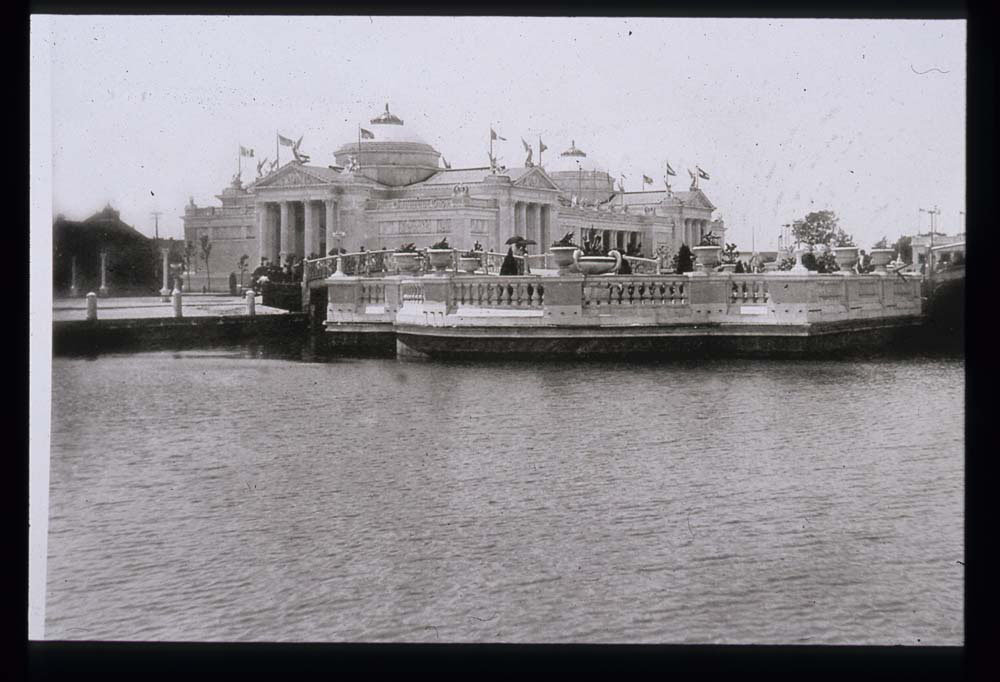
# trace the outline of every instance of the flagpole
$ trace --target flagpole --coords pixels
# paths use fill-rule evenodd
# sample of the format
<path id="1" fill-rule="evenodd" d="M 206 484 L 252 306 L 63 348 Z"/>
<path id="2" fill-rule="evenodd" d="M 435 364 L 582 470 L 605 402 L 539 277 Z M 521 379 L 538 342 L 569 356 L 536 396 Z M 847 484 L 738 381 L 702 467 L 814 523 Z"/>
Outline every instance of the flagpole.
<path id="1" fill-rule="evenodd" d="M 361 136 L 361 126 L 359 122 L 358 127 L 358 163 L 359 171 L 362 166 L 361 153 L 361 143 L 362 145 Z"/>
<path id="2" fill-rule="evenodd" d="M 539 135 L 539 162 L 538 164 L 541 168 L 542 164 L 542 142 Z"/>
<path id="3" fill-rule="evenodd" d="M 280 148 L 279 135 L 276 129 L 276 159 L 277 167 L 280 168 Z"/>

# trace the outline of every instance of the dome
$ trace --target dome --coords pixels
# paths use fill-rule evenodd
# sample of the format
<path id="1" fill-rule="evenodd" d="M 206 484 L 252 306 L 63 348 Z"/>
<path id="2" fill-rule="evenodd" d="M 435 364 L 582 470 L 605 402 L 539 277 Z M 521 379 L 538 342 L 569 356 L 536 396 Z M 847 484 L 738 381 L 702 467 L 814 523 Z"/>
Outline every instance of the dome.
<path id="1" fill-rule="evenodd" d="M 571 141 L 571 147 L 560 154 L 553 162 L 544 164 L 544 169 L 567 197 L 575 195 L 582 204 L 593 205 L 605 202 L 614 192 L 613 181 L 607 172 L 588 159 L 586 153 L 575 146 L 575 141 Z"/>
<path id="2" fill-rule="evenodd" d="M 361 174 L 384 185 L 393 186 L 404 186 L 425 180 L 440 170 L 438 161 L 440 154 L 419 135 L 404 125 L 404 121 L 390 112 L 386 103 L 385 111 L 374 118 L 360 131 L 363 139 L 348 142 L 340 147 L 334 154 L 338 166 L 347 166 L 350 157 L 354 156 L 361 166 Z"/>

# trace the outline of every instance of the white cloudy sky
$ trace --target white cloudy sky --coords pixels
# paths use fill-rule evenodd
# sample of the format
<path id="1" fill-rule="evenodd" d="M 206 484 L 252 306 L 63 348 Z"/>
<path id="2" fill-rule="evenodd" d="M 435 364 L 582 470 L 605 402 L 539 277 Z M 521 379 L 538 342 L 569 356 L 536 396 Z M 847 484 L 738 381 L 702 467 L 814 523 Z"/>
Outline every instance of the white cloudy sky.
<path id="1" fill-rule="evenodd" d="M 190 197 L 209 205 L 235 172 L 239 143 L 273 157 L 275 131 L 298 138 L 315 163 L 332 164 L 334 148 L 356 137 L 356 126 L 389 105 L 456 166 L 485 164 L 490 122 L 508 140 L 500 154 L 508 167 L 522 164 L 521 135 L 534 143 L 540 133 L 553 154 L 568 147 L 571 140 L 637 191 L 643 172 L 660 182 L 665 158 L 680 172 L 674 185 L 687 188 L 686 169 L 698 164 L 712 175 L 703 186 L 740 246 L 774 247 L 780 226 L 812 210 L 831 208 L 864 247 L 883 235 L 894 237 L 929 225 L 917 208 L 941 206 L 940 229 L 959 230 L 965 195 L 965 23 L 960 21 L 490 18 L 280 17 L 58 17 L 49 22 L 52 121 L 32 120 L 32 127 L 51 126 L 53 212 L 80 219 L 110 202 L 139 230 L 152 235 L 151 210 L 163 211 L 161 234 L 180 237 L 182 208 Z"/>

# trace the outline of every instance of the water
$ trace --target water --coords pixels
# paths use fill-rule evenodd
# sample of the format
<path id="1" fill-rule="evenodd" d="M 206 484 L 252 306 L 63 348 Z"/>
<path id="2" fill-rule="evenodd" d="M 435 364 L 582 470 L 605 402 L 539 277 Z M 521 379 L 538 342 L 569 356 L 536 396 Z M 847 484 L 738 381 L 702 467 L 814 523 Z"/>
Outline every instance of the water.
<path id="1" fill-rule="evenodd" d="M 963 644 L 963 362 L 946 358 L 883 358 L 857 362 L 744 360 L 673 364 L 438 364 L 376 359 L 306 362 L 235 348 L 208 352 L 148 353 L 54 360 L 46 631 L 47 639 L 288 641 L 796 643 L 825 644 Z"/>

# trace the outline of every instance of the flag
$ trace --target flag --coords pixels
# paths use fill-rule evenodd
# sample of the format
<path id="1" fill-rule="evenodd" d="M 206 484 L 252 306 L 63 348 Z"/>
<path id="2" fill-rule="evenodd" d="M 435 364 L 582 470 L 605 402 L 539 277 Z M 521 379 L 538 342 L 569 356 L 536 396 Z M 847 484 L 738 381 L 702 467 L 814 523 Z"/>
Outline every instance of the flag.
<path id="1" fill-rule="evenodd" d="M 706 180 L 710 179 L 710 178 L 709 174 L 704 171 L 704 170 L 697 166 L 696 165 L 696 169 L 699 177 Z"/>
<path id="2" fill-rule="evenodd" d="M 643 173 L 642 180 L 644 185 L 648 184 L 652 185 L 654 181 L 653 180 L 653 179 L 648 176 L 644 174 Z"/>
<path id="3" fill-rule="evenodd" d="M 360 134 L 362 139 L 375 139 L 374 134 L 370 131 L 364 128 L 360 128 Z"/>
<path id="4" fill-rule="evenodd" d="M 491 126 L 490 130 L 491 140 L 497 140 L 506 141 L 506 138 L 504 138 L 498 135 L 495 130 L 494 131 Z"/>
<path id="5" fill-rule="evenodd" d="M 543 152 L 548 149 L 548 148 L 542 141 L 540 137 L 539 139 L 539 149 L 540 153 Z"/>
<path id="6" fill-rule="evenodd" d="M 528 152 L 532 151 L 532 147 L 522 138 L 522 143 L 526 152 Z"/>
<path id="7" fill-rule="evenodd" d="M 675 176 L 677 175 L 673 168 L 671 167 L 669 163 L 665 163 L 666 169 L 666 174 L 669 176 Z"/>
<path id="8" fill-rule="evenodd" d="M 277 136 L 278 142 L 282 145 L 291 147 L 295 145 L 294 141 L 279 134 Z"/>
<path id="9" fill-rule="evenodd" d="M 248 149 L 240 145 L 239 150 L 240 148 L 240 155 L 244 157 L 254 157 L 254 151 L 252 148 Z"/>

